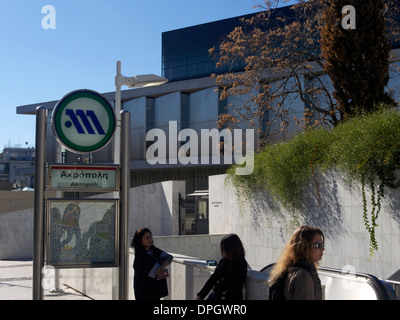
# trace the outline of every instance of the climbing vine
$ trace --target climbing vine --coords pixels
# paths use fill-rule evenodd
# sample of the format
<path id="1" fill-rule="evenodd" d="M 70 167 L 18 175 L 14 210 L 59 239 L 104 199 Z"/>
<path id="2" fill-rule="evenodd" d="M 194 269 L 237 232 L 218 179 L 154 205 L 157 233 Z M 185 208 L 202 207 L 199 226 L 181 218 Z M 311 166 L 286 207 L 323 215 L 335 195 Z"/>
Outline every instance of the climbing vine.
<path id="1" fill-rule="evenodd" d="M 228 171 L 228 175 L 235 185 L 248 196 L 257 188 L 262 188 L 270 194 L 276 202 L 291 212 L 296 211 L 301 213 L 304 208 L 305 192 L 310 184 L 313 184 L 318 202 L 322 206 L 321 192 L 316 172 L 322 172 L 333 168 L 338 169 L 348 182 L 361 185 L 361 193 L 363 205 L 362 215 L 365 226 L 370 238 L 370 257 L 378 250 L 376 231 L 382 202 L 387 188 L 398 188 L 400 184 L 395 175 L 400 166 L 400 113 L 394 108 L 382 106 L 377 112 L 359 116 L 348 120 L 331 130 L 322 127 L 309 129 L 294 136 L 290 141 L 269 145 L 255 155 L 255 165 L 253 173 L 247 176 L 235 176 L 235 167 Z M 370 194 L 370 200 L 368 206 L 367 187 Z"/>
<path id="2" fill-rule="evenodd" d="M 361 184 L 362 190 L 363 212 L 363 218 L 365 226 L 370 235 L 370 248 L 369 250 L 371 258 L 376 250 L 378 250 L 378 244 L 375 235 L 375 231 L 378 226 L 377 221 L 381 208 L 381 200 L 384 196 L 384 183 L 380 182 L 378 190 L 375 189 L 375 182 L 370 180 L 371 199 L 371 203 L 370 220 L 367 207 L 367 199 L 365 191 L 365 181 L 363 177 L 362 178 Z"/>

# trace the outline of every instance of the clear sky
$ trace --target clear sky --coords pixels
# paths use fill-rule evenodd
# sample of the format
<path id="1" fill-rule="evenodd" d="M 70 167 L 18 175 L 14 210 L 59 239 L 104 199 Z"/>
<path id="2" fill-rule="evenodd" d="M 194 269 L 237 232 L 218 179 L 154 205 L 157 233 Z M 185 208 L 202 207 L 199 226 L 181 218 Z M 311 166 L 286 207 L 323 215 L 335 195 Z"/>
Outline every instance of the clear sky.
<path id="1" fill-rule="evenodd" d="M 66 0 L 0 0 L 0 152 L 8 145 L 35 146 L 35 115 L 16 115 L 16 106 L 57 100 L 73 90 L 87 88 L 101 93 L 115 91 L 114 80 L 117 60 L 122 61 L 122 73 L 127 76 L 142 74 L 152 74 L 161 75 L 161 38 L 162 32 L 260 11 L 254 7 L 262 0 Z M 55 29 L 43 29 L 42 22 L 49 12 L 41 13 L 45 5 L 52 5 L 55 10 Z"/>

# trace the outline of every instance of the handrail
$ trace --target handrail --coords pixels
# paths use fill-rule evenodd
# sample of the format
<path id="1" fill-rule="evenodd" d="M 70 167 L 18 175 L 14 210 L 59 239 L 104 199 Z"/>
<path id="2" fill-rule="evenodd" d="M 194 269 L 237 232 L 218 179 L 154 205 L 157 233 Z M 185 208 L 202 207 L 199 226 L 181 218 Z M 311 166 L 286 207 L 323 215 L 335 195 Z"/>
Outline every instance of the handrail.
<path id="1" fill-rule="evenodd" d="M 272 263 L 264 267 L 259 271 L 262 272 L 266 272 L 264 271 L 274 266 L 275 264 L 276 263 Z"/>
<path id="2" fill-rule="evenodd" d="M 357 277 L 361 277 L 367 279 L 371 285 L 371 286 L 376 294 L 378 300 L 390 300 L 390 298 L 387 290 L 380 280 L 375 276 L 373 275 L 357 272 L 351 273 L 351 274 Z M 319 267 L 316 269 L 323 271 L 329 272 L 337 274 L 342 275 L 344 274 L 342 270 L 328 267 Z M 266 266 L 260 270 L 260 272 L 264 272 L 275 265 L 275 263 L 273 263 Z"/>
<path id="3" fill-rule="evenodd" d="M 400 281 L 390 280 L 391 279 L 388 279 L 384 280 L 385 282 L 398 286 L 400 286 Z"/>
<path id="4" fill-rule="evenodd" d="M 390 298 L 386 288 L 385 287 L 382 283 L 376 276 L 369 274 L 357 272 L 353 272 L 355 273 L 350 273 L 353 275 L 357 277 L 361 277 L 365 278 L 369 281 L 377 296 L 378 301 L 379 300 L 390 300 Z M 319 270 L 324 271 L 335 273 L 343 276 L 344 272 L 342 270 L 328 267 L 318 267 Z"/>

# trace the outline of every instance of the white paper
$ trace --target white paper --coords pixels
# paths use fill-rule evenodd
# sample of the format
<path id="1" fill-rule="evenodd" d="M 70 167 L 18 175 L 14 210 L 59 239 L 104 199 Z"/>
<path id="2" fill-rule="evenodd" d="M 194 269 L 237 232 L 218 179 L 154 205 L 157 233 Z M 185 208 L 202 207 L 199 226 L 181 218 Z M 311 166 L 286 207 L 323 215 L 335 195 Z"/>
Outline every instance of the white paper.
<path id="1" fill-rule="evenodd" d="M 153 266 L 153 267 L 148 274 L 148 276 L 152 278 L 156 278 L 156 273 L 158 269 L 161 265 L 157 263 Z"/>

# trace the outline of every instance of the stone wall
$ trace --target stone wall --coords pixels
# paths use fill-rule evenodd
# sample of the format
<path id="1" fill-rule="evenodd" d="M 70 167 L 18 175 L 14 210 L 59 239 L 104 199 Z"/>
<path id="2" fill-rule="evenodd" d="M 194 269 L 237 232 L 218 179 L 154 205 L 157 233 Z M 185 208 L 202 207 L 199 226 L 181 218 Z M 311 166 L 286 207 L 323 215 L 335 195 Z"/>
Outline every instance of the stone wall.
<path id="1" fill-rule="evenodd" d="M 27 210 L 16 211 L 9 213 L 0 214 L 0 259 L 8 260 L 17 259 L 29 259 L 33 257 L 33 215 L 34 217 L 33 209 L 25 209 Z"/>
<path id="2" fill-rule="evenodd" d="M 226 175 L 211 176 L 209 180 L 210 204 L 210 234 L 217 233 L 237 233 L 244 243 L 247 261 L 254 270 L 259 270 L 265 266 L 276 261 L 285 244 L 296 227 L 305 224 L 316 226 L 322 229 L 326 237 L 326 247 L 320 265 L 340 269 L 348 265 L 353 266 L 357 272 L 362 272 L 386 279 L 400 268 L 400 190 L 390 190 L 384 198 L 380 215 L 377 221 L 376 237 L 379 248 L 371 259 L 369 255 L 369 234 L 364 227 L 362 200 L 360 187 L 347 185 L 338 172 L 331 172 L 317 178 L 319 179 L 322 201 L 320 206 L 312 186 L 310 186 L 303 214 L 295 216 L 287 212 L 272 202 L 270 197 L 265 192 L 256 192 L 248 199 L 238 196 L 236 188 L 226 179 Z"/>

